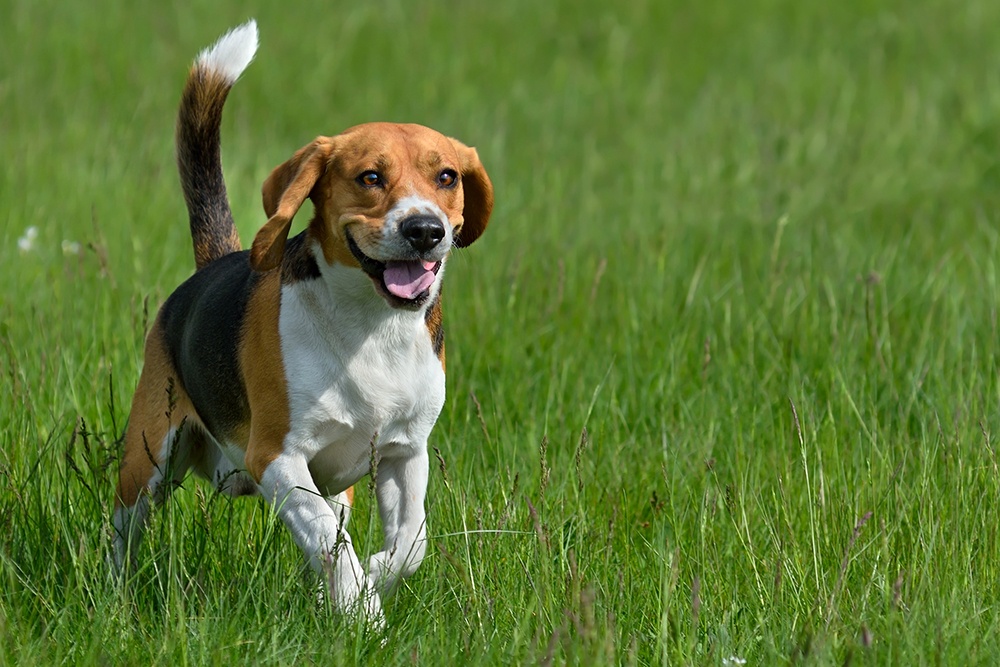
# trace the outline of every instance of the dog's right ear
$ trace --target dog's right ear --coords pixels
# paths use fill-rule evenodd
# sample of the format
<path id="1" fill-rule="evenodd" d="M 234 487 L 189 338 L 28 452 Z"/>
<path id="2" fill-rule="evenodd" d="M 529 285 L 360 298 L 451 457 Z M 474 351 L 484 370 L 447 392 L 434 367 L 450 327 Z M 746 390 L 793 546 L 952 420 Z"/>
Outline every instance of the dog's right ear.
<path id="1" fill-rule="evenodd" d="M 274 169 L 264 183 L 262 190 L 263 206 L 269 219 L 256 235 L 250 253 L 250 262 L 253 269 L 262 272 L 270 270 L 280 265 L 293 218 L 327 168 L 333 153 L 334 141 L 329 137 L 320 137 L 297 151 L 291 159 Z"/>

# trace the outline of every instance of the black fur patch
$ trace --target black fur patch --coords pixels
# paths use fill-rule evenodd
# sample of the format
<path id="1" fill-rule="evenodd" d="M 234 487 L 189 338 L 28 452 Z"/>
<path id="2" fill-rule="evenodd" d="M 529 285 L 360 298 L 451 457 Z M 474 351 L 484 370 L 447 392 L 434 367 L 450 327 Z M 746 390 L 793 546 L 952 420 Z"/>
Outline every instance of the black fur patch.
<path id="1" fill-rule="evenodd" d="M 305 244 L 306 235 L 304 231 L 287 241 L 281 267 L 283 284 L 319 279 L 321 275 L 317 262 Z"/>
<path id="2" fill-rule="evenodd" d="M 239 346 L 242 325 L 250 295 L 259 275 L 250 268 L 248 250 L 224 256 L 206 265 L 180 286 L 167 300 L 162 309 L 161 318 L 167 347 L 182 384 L 204 424 L 217 440 L 224 438 L 249 418 L 249 406 L 239 366 Z"/>

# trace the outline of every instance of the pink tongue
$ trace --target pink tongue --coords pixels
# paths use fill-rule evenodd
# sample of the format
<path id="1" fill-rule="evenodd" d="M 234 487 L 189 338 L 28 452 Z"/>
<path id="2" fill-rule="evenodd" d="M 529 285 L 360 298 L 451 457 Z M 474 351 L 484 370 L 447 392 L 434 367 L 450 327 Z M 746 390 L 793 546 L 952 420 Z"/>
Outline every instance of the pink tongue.
<path id="1" fill-rule="evenodd" d="M 416 260 L 412 261 L 387 261 L 383 276 L 385 284 L 391 294 L 404 299 L 412 299 L 431 286 L 435 278 L 434 268 L 437 262 L 426 262 Z"/>

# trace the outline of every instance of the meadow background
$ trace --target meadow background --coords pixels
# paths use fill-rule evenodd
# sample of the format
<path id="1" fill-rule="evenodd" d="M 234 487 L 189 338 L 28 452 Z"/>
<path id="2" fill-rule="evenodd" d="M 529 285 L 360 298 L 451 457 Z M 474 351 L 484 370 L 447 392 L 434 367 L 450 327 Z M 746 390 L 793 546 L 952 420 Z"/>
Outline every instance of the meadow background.
<path id="1" fill-rule="evenodd" d="M 995 664 L 1000 661 L 998 501 L 998 235 L 1000 192 L 1000 4 L 994 0 L 644 1 L 292 3 L 5 0 L 0 23 L 0 664 L 748 664 Z M 264 221 L 258 187 L 270 169 L 313 138 L 368 120 L 418 121 L 477 146 L 495 184 L 497 205 L 487 234 L 451 259 L 445 289 L 449 400 L 433 435 L 428 560 L 386 608 L 390 629 L 380 640 L 317 605 L 292 541 L 259 499 L 229 500 L 190 478 L 154 519 L 134 577 L 124 589 L 113 585 L 107 566 L 115 460 L 141 362 L 142 334 L 160 302 L 194 267 L 173 157 L 173 118 L 187 66 L 197 51 L 252 15 L 261 27 L 261 51 L 230 97 L 222 134 L 226 178 L 244 244 Z M 363 554 L 380 542 L 363 484 L 352 530 Z"/>

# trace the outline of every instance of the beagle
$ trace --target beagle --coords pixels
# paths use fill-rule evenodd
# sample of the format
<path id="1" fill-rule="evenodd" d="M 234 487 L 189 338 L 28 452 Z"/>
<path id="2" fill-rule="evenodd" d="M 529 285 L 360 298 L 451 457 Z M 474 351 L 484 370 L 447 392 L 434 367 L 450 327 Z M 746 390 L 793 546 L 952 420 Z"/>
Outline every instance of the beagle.
<path id="1" fill-rule="evenodd" d="M 257 26 L 251 19 L 202 52 L 192 66 L 181 98 L 176 133 L 177 157 L 198 270 L 164 302 L 146 338 L 144 365 L 133 400 L 119 475 L 114 515 L 116 563 L 119 569 L 132 564 L 151 503 L 160 503 L 191 469 L 230 495 L 261 494 L 275 509 L 314 569 L 325 577 L 333 607 L 384 625 L 381 601 L 417 568 L 425 553 L 425 495 L 428 476 L 427 440 L 445 399 L 445 353 L 440 289 L 450 248 L 468 246 L 484 232 L 493 206 L 493 187 L 474 149 L 418 124 L 369 123 L 315 139 L 274 170 L 263 184 L 263 206 L 268 218 L 248 251 L 242 250 L 228 202 L 220 158 L 220 124 L 227 93 L 256 54 Z M 362 566 L 345 527 L 353 498 L 352 485 L 372 471 L 384 536 L 383 547 Z M 313 201 L 315 214 L 303 232 L 288 239 L 292 219 L 307 197 Z"/>

